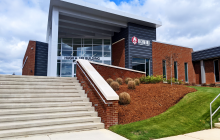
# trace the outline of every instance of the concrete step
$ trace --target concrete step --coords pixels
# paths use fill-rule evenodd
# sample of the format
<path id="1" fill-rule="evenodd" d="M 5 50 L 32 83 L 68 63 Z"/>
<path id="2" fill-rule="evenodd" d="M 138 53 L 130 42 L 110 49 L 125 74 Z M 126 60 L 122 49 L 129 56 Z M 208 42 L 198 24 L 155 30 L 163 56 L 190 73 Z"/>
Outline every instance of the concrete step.
<path id="1" fill-rule="evenodd" d="M 217 128 L 220 128 L 220 123 L 216 123 L 213 125 Z"/>
<path id="2" fill-rule="evenodd" d="M 22 103 L 18 104 L 20 103 L 3 104 L 0 104 L 0 109 L 15 109 L 24 108 L 22 109 L 27 108 L 38 108 L 53 107 L 74 107 L 79 106 L 77 107 L 81 106 L 79 107 L 88 106 L 92 106 L 92 103 L 90 102 L 63 102 L 59 103 L 25 103 L 27 104 Z"/>
<path id="3" fill-rule="evenodd" d="M 69 124 L 86 123 L 97 123 L 101 121 L 102 120 L 98 117 L 81 117 L 77 118 L 59 118 L 53 119 L 39 120 L 25 121 L 9 122 L 5 122 L 0 124 L 0 131 L 3 130 L 16 129 L 36 127 L 48 126 L 57 125 Z"/>
<path id="4" fill-rule="evenodd" d="M 79 112 L 62 112 L 46 113 L 30 114 L 22 114 L 14 115 L 0 116 L 0 122 L 9 122 L 14 121 L 14 122 L 18 121 L 22 121 L 39 120 L 45 119 L 60 118 L 72 118 L 79 117 L 77 118 L 82 117 L 96 117 L 98 116 L 97 112 L 91 111 L 84 111 Z"/>
<path id="5" fill-rule="evenodd" d="M 75 77 L 54 77 L 40 76 L 32 76 L 18 75 L 0 75 L 0 78 L 25 78 L 40 79 L 68 79 L 66 80 L 78 79 Z"/>
<path id="6" fill-rule="evenodd" d="M 86 97 L 86 94 L 76 93 L 40 93 L 24 94 L 9 94 L 3 93 L 5 94 L 0 93 L 0 98 L 46 98 L 61 97 Z"/>
<path id="7" fill-rule="evenodd" d="M 67 85 L 61 86 L 57 86 L 43 85 L 24 85 L 26 86 L 18 85 L 0 85 L 0 89 L 73 89 L 80 90 L 83 88 L 80 86 L 65 86 Z"/>
<path id="8" fill-rule="evenodd" d="M 4 99 L 0 98 L 0 104 L 7 103 L 36 103 L 51 102 L 83 102 L 81 101 L 85 102 L 89 102 L 89 99 L 85 97 L 70 97 L 72 98 L 66 97 L 65 98 L 63 97 L 61 98 L 6 98 Z"/>
<path id="9" fill-rule="evenodd" d="M 59 86 L 79 86 L 82 84 L 79 83 L 75 83 L 77 82 L 73 83 L 69 83 L 55 82 L 26 82 L 12 81 L 0 81 L 0 85 L 44 85 Z"/>
<path id="10" fill-rule="evenodd" d="M 53 82 L 68 83 L 76 83 L 74 82 L 78 83 L 80 81 L 73 79 L 75 80 L 61 79 L 39 79 L 25 78 L 0 78 L 0 82 L 3 81 L 16 81 L 20 82 L 18 81 L 23 82 Z"/>
<path id="11" fill-rule="evenodd" d="M 0 115 L 4 116 L 2 115 L 12 115 L 31 114 L 46 113 L 63 112 L 81 112 L 90 111 L 94 111 L 94 107 L 85 106 L 83 107 L 51 107 L 39 108 L 35 108 L 19 109 L 1 109 L 0 114 Z"/>
<path id="12" fill-rule="evenodd" d="M 98 129 L 102 129 L 104 128 L 104 124 L 102 123 L 81 123 L 79 124 L 73 124 L 57 125 L 41 127 L 36 127 L 20 129 L 6 130 L 0 131 L 0 138 L 9 137 L 22 136 L 26 136 L 36 134 L 46 134 L 58 132 L 69 131 L 80 131 L 85 130 Z"/>
<path id="13" fill-rule="evenodd" d="M 35 90 L 31 89 L 0 89 L 0 94 L 6 94 L 4 93 L 9 94 L 28 94 L 43 93 L 41 94 L 46 93 L 64 93 L 62 94 L 69 93 L 81 93 L 85 94 L 85 90 L 68 89 L 33 89 Z"/>

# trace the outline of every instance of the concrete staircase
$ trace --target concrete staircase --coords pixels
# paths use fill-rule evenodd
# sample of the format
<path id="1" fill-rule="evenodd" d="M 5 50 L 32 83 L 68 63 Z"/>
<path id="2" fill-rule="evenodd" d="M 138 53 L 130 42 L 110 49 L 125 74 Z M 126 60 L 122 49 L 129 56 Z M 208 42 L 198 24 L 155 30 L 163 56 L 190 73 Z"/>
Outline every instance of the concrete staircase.
<path id="1" fill-rule="evenodd" d="M 220 117 L 219 119 L 219 123 L 215 123 L 215 127 L 218 128 L 220 128 Z"/>
<path id="2" fill-rule="evenodd" d="M 104 129 L 104 124 L 103 124 L 95 111 L 80 84 L 76 78 L 41 77 L 27 76 L 0 75 L 0 139 L 7 139 L 10 137 L 26 136 L 30 135 L 55 133 L 59 132 L 78 131 L 100 129 Z"/>

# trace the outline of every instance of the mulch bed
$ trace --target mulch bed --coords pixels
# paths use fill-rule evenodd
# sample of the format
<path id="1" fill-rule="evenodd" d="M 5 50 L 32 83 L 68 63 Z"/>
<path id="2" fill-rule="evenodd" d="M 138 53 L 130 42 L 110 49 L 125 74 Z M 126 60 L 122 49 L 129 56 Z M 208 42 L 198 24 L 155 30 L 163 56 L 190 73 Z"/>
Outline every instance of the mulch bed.
<path id="1" fill-rule="evenodd" d="M 138 121 L 147 119 L 155 116 L 160 114 L 164 112 L 169 108 L 174 105 L 178 102 L 187 94 L 196 91 L 196 89 L 187 87 L 183 85 L 174 85 L 172 86 L 168 84 L 141 84 L 140 86 L 136 86 L 135 90 L 128 89 L 126 84 L 120 86 L 120 88 L 117 92 L 117 94 L 119 94 L 123 92 L 125 92 L 129 93 L 131 97 L 131 101 L 130 104 L 126 105 L 119 105 L 119 124 L 125 124 Z"/>

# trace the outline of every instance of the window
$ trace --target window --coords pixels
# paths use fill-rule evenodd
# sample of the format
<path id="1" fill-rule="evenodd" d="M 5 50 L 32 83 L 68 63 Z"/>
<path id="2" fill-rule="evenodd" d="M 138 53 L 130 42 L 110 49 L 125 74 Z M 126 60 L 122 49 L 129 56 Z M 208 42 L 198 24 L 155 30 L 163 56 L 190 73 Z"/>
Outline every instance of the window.
<path id="1" fill-rule="evenodd" d="M 175 60 L 174 65 L 174 72 L 175 80 L 178 80 L 178 69 L 177 64 L 178 64 Z"/>
<path id="2" fill-rule="evenodd" d="M 185 82 L 188 82 L 188 63 L 184 63 L 185 71 Z"/>
<path id="3" fill-rule="evenodd" d="M 167 61 L 163 60 L 163 78 L 167 79 L 166 74 L 166 62 Z"/>
<path id="4" fill-rule="evenodd" d="M 136 58 L 132 58 L 132 69 L 140 71 L 146 72 L 146 76 L 150 75 L 150 60 L 148 59 Z"/>
<path id="5" fill-rule="evenodd" d="M 215 82 L 218 82 L 219 80 L 219 62 L 220 61 L 216 60 L 214 62 L 214 70 L 215 78 Z"/>

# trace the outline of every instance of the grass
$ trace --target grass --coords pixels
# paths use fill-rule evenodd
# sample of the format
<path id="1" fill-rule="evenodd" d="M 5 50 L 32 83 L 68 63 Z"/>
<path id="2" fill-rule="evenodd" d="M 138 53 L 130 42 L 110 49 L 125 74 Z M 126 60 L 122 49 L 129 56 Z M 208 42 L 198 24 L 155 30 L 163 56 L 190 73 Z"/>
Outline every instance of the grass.
<path id="1" fill-rule="evenodd" d="M 210 111 L 209 107 L 210 103 L 220 92 L 220 88 L 202 87 L 192 87 L 198 90 L 197 92 L 190 93 L 185 96 L 181 101 L 169 109 L 165 112 L 159 115 L 146 120 L 136 122 L 124 125 L 116 125 L 109 128 L 110 130 L 127 138 L 131 140 L 148 140 L 166 137 L 178 135 L 207 129 L 210 129 Z M 214 102 L 212 106 L 213 110 L 217 109 L 220 104 L 220 98 Z M 217 122 L 220 117 L 220 109 L 213 118 L 213 123 Z"/>

